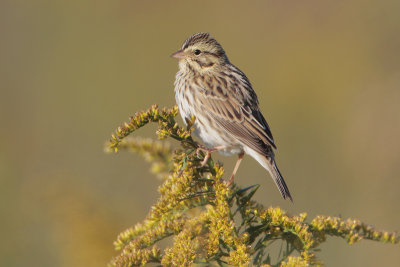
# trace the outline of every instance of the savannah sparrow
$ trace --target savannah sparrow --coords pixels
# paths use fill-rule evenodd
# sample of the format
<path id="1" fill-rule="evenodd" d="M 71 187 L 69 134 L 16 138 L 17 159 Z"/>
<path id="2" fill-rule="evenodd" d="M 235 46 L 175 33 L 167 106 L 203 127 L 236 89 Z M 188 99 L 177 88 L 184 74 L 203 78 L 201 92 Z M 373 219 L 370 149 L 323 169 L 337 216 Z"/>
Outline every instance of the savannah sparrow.
<path id="1" fill-rule="evenodd" d="M 218 151 L 225 155 L 239 154 L 238 159 L 228 185 L 232 183 L 236 172 L 245 153 L 257 160 L 270 174 L 274 180 L 283 198 L 292 198 L 287 186 L 274 160 L 274 151 L 276 147 L 270 129 L 259 108 L 257 96 L 245 74 L 231 63 L 221 45 L 207 33 L 197 33 L 186 40 L 180 50 L 170 55 L 179 60 L 179 71 L 176 75 L 175 87 L 176 101 L 185 124 L 194 115 L 196 119 L 194 123 L 195 133 L 205 144 L 203 148 L 207 153 L 203 164 L 207 162 L 211 152 Z"/>

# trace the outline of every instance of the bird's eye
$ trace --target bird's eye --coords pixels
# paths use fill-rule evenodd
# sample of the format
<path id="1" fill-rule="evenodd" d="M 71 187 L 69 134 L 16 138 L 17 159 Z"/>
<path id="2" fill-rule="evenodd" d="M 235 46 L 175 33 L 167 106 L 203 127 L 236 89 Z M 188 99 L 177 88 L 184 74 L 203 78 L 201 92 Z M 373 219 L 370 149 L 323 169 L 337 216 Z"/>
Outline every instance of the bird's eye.
<path id="1" fill-rule="evenodd" d="M 198 55 L 202 52 L 198 49 L 196 49 L 194 52 L 195 55 Z"/>

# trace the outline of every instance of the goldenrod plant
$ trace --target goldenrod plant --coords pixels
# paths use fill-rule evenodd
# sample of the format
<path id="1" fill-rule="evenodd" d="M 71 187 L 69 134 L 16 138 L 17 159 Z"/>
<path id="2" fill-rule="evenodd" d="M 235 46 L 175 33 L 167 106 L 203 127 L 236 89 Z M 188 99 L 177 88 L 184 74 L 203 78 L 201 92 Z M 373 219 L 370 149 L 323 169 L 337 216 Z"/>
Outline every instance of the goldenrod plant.
<path id="1" fill-rule="evenodd" d="M 120 233 L 114 244 L 119 254 L 110 261 L 109 266 L 133 266 L 149 264 L 167 266 L 294 266 L 322 265 L 316 256 L 318 246 L 326 240 L 327 236 L 335 236 L 343 238 L 350 244 L 365 239 L 394 244 L 399 242 L 399 236 L 394 233 L 379 230 L 356 219 L 343 219 L 338 217 L 318 216 L 307 223 L 305 212 L 292 217 L 279 207 L 267 208 L 251 199 L 259 187 L 258 185 L 240 188 L 235 185 L 229 187 L 221 178 L 224 171 L 220 163 L 214 162 L 211 157 L 205 166 L 200 166 L 205 155 L 197 149 L 198 145 L 191 137 L 194 117 L 187 128 L 180 127 L 175 121 L 178 111 L 176 106 L 170 109 L 159 109 L 155 104 L 149 110 L 137 113 L 117 129 L 106 146 L 107 151 L 129 150 L 140 154 L 152 164 L 152 170 L 163 179 L 163 183 L 159 188 L 160 198 L 152 207 L 144 221 Z M 180 142 L 180 147 L 174 150 L 164 141 L 129 137 L 133 132 L 151 122 L 158 123 L 157 135 L 160 140 L 170 137 Z M 271 255 L 270 245 L 277 241 L 282 242 L 283 248 L 279 255 Z M 167 248 L 161 249 L 158 242 L 170 238 Z M 279 258 L 274 263 L 271 258 Z"/>

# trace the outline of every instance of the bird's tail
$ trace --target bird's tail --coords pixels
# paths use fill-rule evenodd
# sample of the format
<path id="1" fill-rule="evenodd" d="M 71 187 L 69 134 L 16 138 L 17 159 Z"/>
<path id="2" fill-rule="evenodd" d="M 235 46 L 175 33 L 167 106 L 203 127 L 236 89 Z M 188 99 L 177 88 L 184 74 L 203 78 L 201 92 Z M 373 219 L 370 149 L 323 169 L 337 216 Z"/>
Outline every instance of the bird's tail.
<path id="1" fill-rule="evenodd" d="M 289 199 L 293 202 L 293 200 L 289 190 L 285 182 L 283 177 L 278 168 L 273 158 L 267 157 L 258 153 L 253 150 L 247 149 L 249 150 L 245 150 L 248 154 L 258 161 L 270 174 L 274 180 L 281 194 L 284 199 L 288 198 Z"/>
<path id="2" fill-rule="evenodd" d="M 273 162 L 269 162 L 269 159 L 266 160 L 270 163 L 270 168 L 268 169 L 276 184 L 281 194 L 284 199 L 289 198 L 293 203 L 293 200 L 289 190 L 285 182 L 283 177 L 278 168 L 274 160 L 271 161 Z"/>

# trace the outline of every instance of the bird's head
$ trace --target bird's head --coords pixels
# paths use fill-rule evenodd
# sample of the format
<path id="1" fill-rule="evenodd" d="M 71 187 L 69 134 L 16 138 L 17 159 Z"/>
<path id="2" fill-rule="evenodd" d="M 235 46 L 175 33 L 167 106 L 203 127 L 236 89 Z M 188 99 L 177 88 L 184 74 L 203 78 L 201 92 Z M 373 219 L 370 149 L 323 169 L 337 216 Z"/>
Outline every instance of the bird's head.
<path id="1" fill-rule="evenodd" d="M 229 63 L 229 61 L 221 45 L 207 33 L 197 33 L 188 38 L 184 43 L 181 49 L 170 56 L 178 59 L 180 68 L 189 69 L 200 72 L 209 71 L 219 67 L 224 64 Z"/>

